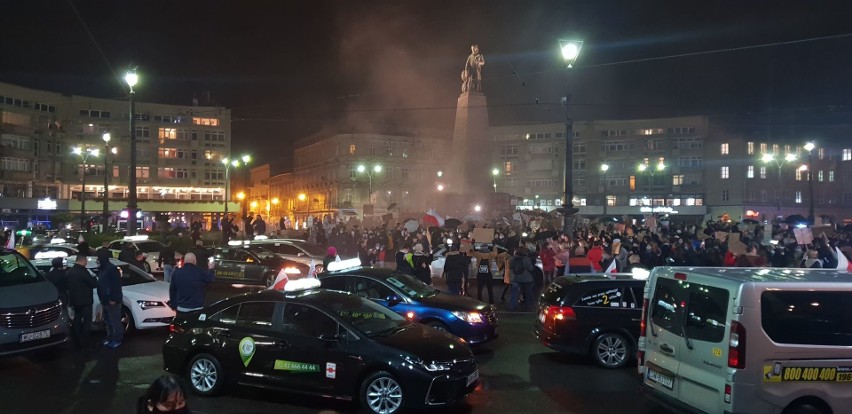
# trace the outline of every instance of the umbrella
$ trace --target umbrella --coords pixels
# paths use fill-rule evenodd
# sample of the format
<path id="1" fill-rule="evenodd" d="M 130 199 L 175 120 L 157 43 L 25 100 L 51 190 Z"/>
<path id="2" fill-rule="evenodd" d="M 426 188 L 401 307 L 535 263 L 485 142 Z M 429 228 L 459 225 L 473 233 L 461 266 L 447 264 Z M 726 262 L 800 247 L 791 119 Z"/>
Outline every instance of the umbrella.
<path id="1" fill-rule="evenodd" d="M 456 228 L 462 224 L 462 221 L 458 219 L 454 218 L 446 218 L 444 226 L 448 228 Z"/>
<path id="2" fill-rule="evenodd" d="M 421 221 L 422 222 L 426 225 L 430 227 L 438 227 L 440 226 L 437 218 L 434 216 L 427 214 L 426 214 L 422 216 Z"/>
<path id="3" fill-rule="evenodd" d="M 558 234 L 554 231 L 542 231 L 544 232 L 540 232 L 535 235 L 534 240 L 537 241 L 545 240 L 549 238 L 554 239 L 556 239 L 557 235 Z"/>
<path id="4" fill-rule="evenodd" d="M 757 220 L 749 218 L 746 218 L 742 220 L 743 223 L 748 224 L 757 224 L 760 222 Z"/>
<path id="5" fill-rule="evenodd" d="M 403 227 L 410 233 L 412 233 L 416 231 L 419 225 L 418 226 L 418 221 L 412 218 L 406 218 L 404 222 Z"/>
<path id="6" fill-rule="evenodd" d="M 800 215 L 796 214 L 797 215 L 791 215 L 786 218 L 785 222 L 789 224 L 801 223 L 805 223 L 809 221 L 804 217 Z"/>
<path id="7" fill-rule="evenodd" d="M 387 210 L 390 211 L 396 208 L 397 207 L 397 203 L 392 203 L 388 206 Z"/>

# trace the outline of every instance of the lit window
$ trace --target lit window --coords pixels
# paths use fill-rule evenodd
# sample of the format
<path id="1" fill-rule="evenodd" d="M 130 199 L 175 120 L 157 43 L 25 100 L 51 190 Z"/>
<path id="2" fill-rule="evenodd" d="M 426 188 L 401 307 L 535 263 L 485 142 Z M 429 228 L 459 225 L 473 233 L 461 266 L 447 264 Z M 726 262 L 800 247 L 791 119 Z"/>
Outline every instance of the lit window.
<path id="1" fill-rule="evenodd" d="M 729 144 L 727 143 L 722 143 L 721 146 L 721 155 L 728 155 L 729 153 Z"/>
<path id="2" fill-rule="evenodd" d="M 817 179 L 819 182 L 823 182 L 824 180 L 824 174 L 823 170 L 819 170 L 817 174 Z"/>
<path id="3" fill-rule="evenodd" d="M 784 147 L 784 151 L 785 155 L 791 153 L 791 146 L 789 145 L 785 145 Z"/>
<path id="4" fill-rule="evenodd" d="M 750 165 L 748 166 L 747 167 L 747 178 L 754 178 L 754 166 Z"/>
<path id="5" fill-rule="evenodd" d="M 721 179 L 728 179 L 729 177 L 729 167 L 727 166 L 722 166 L 721 169 Z"/>
<path id="6" fill-rule="evenodd" d="M 177 137 L 177 130 L 174 128 L 159 128 L 158 133 L 159 140 L 160 139 L 176 139 Z"/>
<path id="7" fill-rule="evenodd" d="M 830 182 L 834 182 L 835 178 L 834 171 L 832 170 L 831 169 L 828 173 L 828 181 Z"/>
<path id="8" fill-rule="evenodd" d="M 765 154 L 767 151 L 768 146 L 767 145 L 766 143 L 760 143 L 759 148 L 760 148 L 760 152 L 761 154 Z"/>
<path id="9" fill-rule="evenodd" d="M 754 142 L 747 142 L 747 154 L 751 155 L 754 154 Z"/>
<path id="10" fill-rule="evenodd" d="M 193 124 L 197 125 L 212 126 L 219 126 L 219 120 L 215 118 L 194 118 L 196 117 L 192 118 L 193 122 Z"/>
<path id="11" fill-rule="evenodd" d="M 842 150 L 842 161 L 848 161 L 852 160 L 852 148 L 847 148 Z"/>
<path id="12" fill-rule="evenodd" d="M 760 170 L 760 178 L 762 179 L 766 179 L 767 175 L 767 171 L 766 167 L 761 167 Z"/>
<path id="13" fill-rule="evenodd" d="M 802 192 L 800 191 L 796 191 L 795 194 L 795 203 L 800 204 L 802 203 Z"/>
<path id="14" fill-rule="evenodd" d="M 796 168 L 795 171 L 795 180 L 797 181 L 801 181 L 802 179 L 802 170 L 798 168 Z"/>
<path id="15" fill-rule="evenodd" d="M 149 178 L 149 167 L 136 167 L 136 177 L 139 178 Z"/>
<path id="16" fill-rule="evenodd" d="M 635 191 L 636 189 L 636 176 L 630 176 L 629 179 L 629 185 L 630 191 Z"/>
<path id="17" fill-rule="evenodd" d="M 674 175 L 673 176 L 673 185 L 677 186 L 682 185 L 683 185 L 684 181 L 684 175 L 680 174 L 676 174 Z"/>
<path id="18" fill-rule="evenodd" d="M 825 148 L 819 148 L 818 151 L 818 157 L 820 160 L 824 159 L 825 155 Z"/>
<path id="19" fill-rule="evenodd" d="M 356 151 L 356 145 L 354 144 L 350 144 L 349 149 L 349 153 L 350 155 L 354 155 Z"/>

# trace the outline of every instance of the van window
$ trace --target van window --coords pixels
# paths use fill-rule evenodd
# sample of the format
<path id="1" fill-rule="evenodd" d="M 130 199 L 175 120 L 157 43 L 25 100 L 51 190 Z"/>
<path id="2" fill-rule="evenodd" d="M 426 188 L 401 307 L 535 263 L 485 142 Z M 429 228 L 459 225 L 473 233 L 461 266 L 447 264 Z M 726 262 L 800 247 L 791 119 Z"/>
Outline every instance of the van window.
<path id="1" fill-rule="evenodd" d="M 16 252 L 8 252 L 0 255 L 0 286 L 12 286 L 39 282 L 44 280 L 40 273 L 23 256 Z"/>
<path id="2" fill-rule="evenodd" d="M 587 291 L 580 296 L 575 305 L 576 306 L 609 307 L 620 307 L 622 300 L 622 292 L 620 286 L 613 286 L 615 287 L 597 288 Z"/>
<path id="3" fill-rule="evenodd" d="M 766 291 L 761 294 L 761 316 L 763 329 L 772 341 L 777 343 L 838 346 L 852 346 L 852 305 L 852 292 L 776 291 Z"/>
<path id="4" fill-rule="evenodd" d="M 727 290 L 700 284 L 660 278 L 657 283 L 653 299 L 653 310 L 651 316 L 653 324 L 680 336 L 685 332 L 690 339 L 712 342 L 720 342 L 724 339 L 725 329 L 727 321 L 727 308 L 729 295 Z"/>

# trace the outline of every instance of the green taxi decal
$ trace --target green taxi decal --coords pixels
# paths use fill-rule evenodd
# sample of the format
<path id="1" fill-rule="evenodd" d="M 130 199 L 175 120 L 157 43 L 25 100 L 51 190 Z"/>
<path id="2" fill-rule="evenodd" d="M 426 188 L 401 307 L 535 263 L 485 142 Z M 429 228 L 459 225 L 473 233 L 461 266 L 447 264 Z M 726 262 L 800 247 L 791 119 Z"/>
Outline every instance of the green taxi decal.
<path id="1" fill-rule="evenodd" d="M 780 362 L 773 365 L 764 365 L 763 370 L 764 374 L 763 381 L 776 383 L 781 382 L 852 382 L 852 367 L 798 367 L 782 366 Z"/>
<path id="2" fill-rule="evenodd" d="M 298 373 L 311 373 L 320 372 L 320 366 L 317 364 L 310 364 L 301 362 L 282 360 L 275 360 L 274 367 L 275 370 L 280 370 L 293 372 Z"/>
<path id="3" fill-rule="evenodd" d="M 245 367 L 248 366 L 254 354 L 256 349 L 255 342 L 252 337 L 245 337 L 240 341 L 239 346 L 239 350 L 240 356 Z"/>

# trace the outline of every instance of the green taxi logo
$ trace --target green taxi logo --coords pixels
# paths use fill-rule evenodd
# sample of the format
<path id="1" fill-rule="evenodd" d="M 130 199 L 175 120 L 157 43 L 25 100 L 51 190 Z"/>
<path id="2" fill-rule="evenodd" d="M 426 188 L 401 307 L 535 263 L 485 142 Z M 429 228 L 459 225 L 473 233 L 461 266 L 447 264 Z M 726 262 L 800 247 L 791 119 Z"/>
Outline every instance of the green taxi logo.
<path id="1" fill-rule="evenodd" d="M 294 361 L 280 360 L 276 360 L 274 364 L 274 370 L 280 370 L 287 371 L 297 373 L 316 373 L 320 372 L 320 366 L 317 364 L 312 364 Z"/>
<path id="2" fill-rule="evenodd" d="M 245 337 L 240 341 L 239 346 L 239 351 L 241 359 L 245 367 L 248 366 L 255 352 L 256 348 L 255 341 L 250 337 Z"/>

